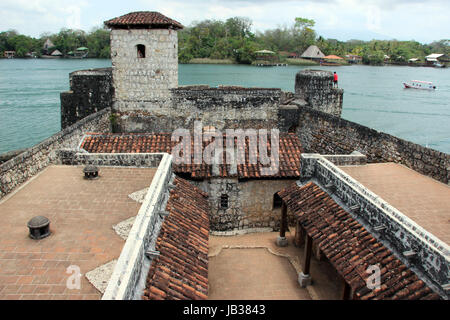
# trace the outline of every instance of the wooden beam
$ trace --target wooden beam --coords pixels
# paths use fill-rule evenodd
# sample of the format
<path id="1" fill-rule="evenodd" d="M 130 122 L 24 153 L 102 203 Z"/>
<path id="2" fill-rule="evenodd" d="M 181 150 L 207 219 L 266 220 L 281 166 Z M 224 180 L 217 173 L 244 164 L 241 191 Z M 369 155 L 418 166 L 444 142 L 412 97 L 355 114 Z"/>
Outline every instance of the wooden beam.
<path id="1" fill-rule="evenodd" d="M 344 280 L 343 281 L 343 286 L 342 300 L 350 300 L 351 288 L 349 284 Z"/>
<path id="2" fill-rule="evenodd" d="M 304 244 L 305 238 L 305 233 L 299 219 L 297 219 L 295 233 L 295 237 L 294 242 L 295 246 L 300 247 Z"/>
<path id="3" fill-rule="evenodd" d="M 304 256 L 303 272 L 299 273 L 298 281 L 301 287 L 304 288 L 311 284 L 312 280 L 311 281 L 310 268 L 310 263 L 312 252 L 312 239 L 307 233 L 306 235 L 306 240 Z"/>
<path id="4" fill-rule="evenodd" d="M 306 235 L 306 240 L 304 258 L 304 263 L 303 272 L 305 275 L 309 275 L 310 271 L 310 264 L 312 252 L 312 237 L 307 234 Z"/>
<path id="5" fill-rule="evenodd" d="M 285 237 L 286 230 L 287 226 L 287 207 L 284 201 L 282 203 L 281 218 L 280 233 L 280 237 Z"/>

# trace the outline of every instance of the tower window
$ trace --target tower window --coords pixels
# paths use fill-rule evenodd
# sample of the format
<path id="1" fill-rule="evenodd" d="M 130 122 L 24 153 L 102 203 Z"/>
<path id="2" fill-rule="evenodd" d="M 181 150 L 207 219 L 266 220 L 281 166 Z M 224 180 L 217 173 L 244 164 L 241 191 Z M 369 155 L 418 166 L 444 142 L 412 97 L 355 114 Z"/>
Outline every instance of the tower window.
<path id="1" fill-rule="evenodd" d="M 136 46 L 137 50 L 137 57 L 140 58 L 145 58 L 146 54 L 145 49 L 145 45 L 139 44 Z"/>
<path id="2" fill-rule="evenodd" d="M 282 205 L 282 200 L 280 196 L 276 193 L 275 193 L 273 197 L 273 209 L 280 208 Z"/>
<path id="3" fill-rule="evenodd" d="M 289 133 L 295 133 L 297 129 L 297 125 L 292 125 L 288 130 Z"/>
<path id="4" fill-rule="evenodd" d="M 222 194 L 220 198 L 220 208 L 223 209 L 227 209 L 228 207 L 228 195 L 226 194 Z"/>

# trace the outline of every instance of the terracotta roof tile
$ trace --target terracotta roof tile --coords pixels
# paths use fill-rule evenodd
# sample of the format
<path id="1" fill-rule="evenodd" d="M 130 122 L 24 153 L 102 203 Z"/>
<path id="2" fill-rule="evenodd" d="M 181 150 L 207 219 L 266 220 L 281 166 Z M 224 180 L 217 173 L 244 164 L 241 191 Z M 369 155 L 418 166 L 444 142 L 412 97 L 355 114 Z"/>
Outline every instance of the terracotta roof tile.
<path id="1" fill-rule="evenodd" d="M 163 15 L 158 12 L 141 11 L 137 12 L 134 12 L 118 17 L 105 21 L 104 24 L 108 27 L 112 28 L 123 27 L 139 27 L 162 28 L 167 28 L 182 29 L 183 27 L 180 23 Z"/>
<path id="2" fill-rule="evenodd" d="M 222 164 L 219 165 L 219 176 L 224 177 L 237 177 L 241 179 L 269 178 L 298 178 L 300 175 L 300 165 L 301 145 L 297 136 L 292 133 L 280 133 L 279 140 L 279 170 L 274 170 L 272 174 L 266 175 L 261 175 L 261 169 L 268 166 L 262 165 L 259 161 L 259 155 L 258 150 L 249 149 L 249 140 L 246 138 L 245 151 L 245 163 L 241 164 L 237 164 L 237 173 L 232 173 L 230 165 Z M 171 140 L 171 133 L 145 134 L 96 134 L 93 133 L 85 135 L 80 147 L 90 153 L 157 153 L 162 152 L 171 153 L 173 147 L 179 143 Z M 204 160 L 202 164 L 194 164 L 194 140 L 192 137 L 191 142 L 191 153 L 192 159 L 191 164 L 174 164 L 174 172 L 189 174 L 191 178 L 200 179 L 212 177 L 213 175 L 212 165 L 206 164 Z M 258 159 L 258 163 L 254 164 L 250 163 L 251 155 Z M 267 147 L 270 153 L 271 144 L 270 137 L 267 138 Z M 210 142 L 204 140 L 202 152 Z M 223 147 L 225 150 L 226 144 L 226 137 L 224 134 L 223 139 Z M 223 156 L 223 163 L 226 163 L 227 156 L 224 151 Z"/>
<path id="3" fill-rule="evenodd" d="M 376 239 L 357 221 L 316 184 L 310 182 L 301 187 L 296 184 L 291 185 L 278 193 L 291 212 L 295 214 L 306 231 L 318 244 L 323 253 L 354 291 L 356 299 L 440 299 L 439 295 L 434 292 L 396 257 L 392 252 Z M 379 289 L 371 290 L 367 288 L 366 281 L 371 274 L 365 272 L 370 265 L 379 265 L 381 272 L 381 284 Z"/>
<path id="4" fill-rule="evenodd" d="M 206 194 L 186 181 L 177 177 L 174 181 L 175 187 L 170 193 L 167 208 L 170 214 L 165 218 L 158 236 L 155 250 L 160 252 L 160 256 L 153 260 L 148 274 L 143 299 L 158 300 L 188 299 L 195 300 L 207 298 L 208 288 L 208 249 L 209 227 L 209 205 Z"/>

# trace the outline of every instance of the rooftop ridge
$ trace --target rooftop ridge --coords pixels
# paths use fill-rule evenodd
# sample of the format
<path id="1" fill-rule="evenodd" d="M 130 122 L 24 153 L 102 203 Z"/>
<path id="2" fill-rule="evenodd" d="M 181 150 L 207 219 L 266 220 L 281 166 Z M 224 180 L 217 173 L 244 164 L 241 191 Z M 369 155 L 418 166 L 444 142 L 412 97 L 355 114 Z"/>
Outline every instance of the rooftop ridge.
<path id="1" fill-rule="evenodd" d="M 253 178 L 298 178 L 300 174 L 300 155 L 302 151 L 301 145 L 297 136 L 292 133 L 280 133 L 278 141 L 280 159 L 276 168 L 272 167 L 275 161 L 271 160 L 270 166 L 261 162 L 261 155 L 257 148 L 250 148 L 251 139 L 245 139 L 245 146 L 243 150 L 245 157 L 244 163 L 234 166 L 234 160 L 230 164 L 229 154 L 226 149 L 227 145 L 227 133 L 222 134 L 223 140 L 223 150 L 218 154 L 218 158 L 222 157 L 220 163 L 208 164 L 205 162 L 205 158 L 201 158 L 202 163 L 196 163 L 195 159 L 195 139 L 191 139 L 191 162 L 183 163 L 174 162 L 174 171 L 181 174 L 189 174 L 192 178 L 201 179 L 211 177 L 236 177 L 244 179 Z M 140 134 L 136 133 L 128 134 L 90 134 L 85 135 L 79 147 L 81 152 L 96 153 L 150 153 L 161 152 L 172 153 L 179 140 L 173 141 L 168 133 L 161 134 L 155 133 Z M 267 146 L 268 150 L 271 150 L 272 144 L 272 138 L 260 139 L 259 142 L 263 141 Z M 203 139 L 202 146 L 202 155 L 211 139 Z M 231 158 L 234 159 L 234 154 L 238 152 L 235 144 L 235 149 Z M 252 155 L 257 163 L 251 163 Z M 267 132 L 267 138 L 271 134 Z"/>
<path id="2" fill-rule="evenodd" d="M 387 298 L 396 299 L 438 299 L 438 294 L 432 293 L 432 289 L 439 291 L 435 285 L 428 286 L 415 272 L 407 271 L 408 263 L 404 263 L 391 248 L 375 237 L 368 228 L 355 217 L 351 213 L 347 206 L 334 198 L 320 182 L 310 181 L 302 185 L 294 184 L 278 192 L 288 207 L 298 218 L 303 227 L 312 238 L 318 242 L 318 246 L 350 286 L 354 289 L 357 296 L 362 299 L 383 299 Z M 366 286 L 369 275 L 365 268 L 375 265 L 384 270 L 381 277 L 380 288 L 372 291 Z M 392 282 L 396 284 L 395 288 L 391 286 Z"/>
<path id="3" fill-rule="evenodd" d="M 162 27 L 178 29 L 182 29 L 183 25 L 177 21 L 170 18 L 158 12 L 154 11 L 137 11 L 135 12 L 131 12 L 127 14 L 104 21 L 105 25 L 110 28 L 131 27 L 133 26 L 138 27 Z"/>

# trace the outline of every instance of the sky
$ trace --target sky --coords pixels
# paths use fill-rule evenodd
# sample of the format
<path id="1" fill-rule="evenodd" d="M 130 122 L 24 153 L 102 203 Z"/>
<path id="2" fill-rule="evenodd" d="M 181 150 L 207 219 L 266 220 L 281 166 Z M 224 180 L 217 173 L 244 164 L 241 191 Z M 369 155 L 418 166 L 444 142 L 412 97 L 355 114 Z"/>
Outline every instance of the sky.
<path id="1" fill-rule="evenodd" d="M 198 0 L 89 0 L 0 0 L 0 31 L 14 29 L 23 34 L 38 37 L 46 32 L 55 33 L 64 28 L 80 29 L 88 31 L 95 27 L 103 27 L 103 21 L 134 11 L 158 11 L 188 27 L 193 22 L 207 19 L 222 20 L 237 16 L 251 18 L 254 31 L 262 31 L 284 25 L 289 26 L 293 24 L 296 16 L 315 20 L 316 24 L 314 28 L 318 34 L 326 38 L 333 38 L 343 41 L 353 39 L 367 40 L 378 39 L 414 40 L 424 43 L 429 43 L 435 40 L 450 39 L 450 0 L 444 0 L 292 0 L 212 0 L 208 1 Z"/>

